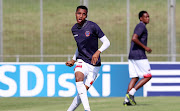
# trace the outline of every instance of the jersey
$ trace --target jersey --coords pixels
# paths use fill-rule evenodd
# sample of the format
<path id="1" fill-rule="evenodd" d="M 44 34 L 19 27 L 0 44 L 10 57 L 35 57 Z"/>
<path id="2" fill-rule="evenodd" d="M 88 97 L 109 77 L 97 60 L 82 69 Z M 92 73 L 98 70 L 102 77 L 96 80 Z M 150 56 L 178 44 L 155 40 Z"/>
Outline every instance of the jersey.
<path id="1" fill-rule="evenodd" d="M 133 59 L 137 60 L 142 59 L 147 59 L 146 52 L 145 54 L 145 49 L 140 46 L 132 41 L 131 40 L 131 45 L 128 59 Z M 146 46 L 147 46 L 148 32 L 146 26 L 143 22 L 139 22 L 141 23 L 137 24 L 134 30 L 134 34 L 137 34 L 138 36 L 139 41 Z"/>
<path id="2" fill-rule="evenodd" d="M 71 30 L 72 30 L 72 33 L 77 44 L 79 54 L 78 55 L 76 58 L 77 59 L 82 59 L 83 61 L 92 65 L 91 62 L 93 54 L 98 50 L 98 39 L 104 36 L 104 34 L 100 28 L 97 24 L 91 21 L 86 21 L 81 28 L 78 24 L 77 22 L 74 26 L 73 26 Z M 101 66 L 101 62 L 100 55 L 96 64 L 93 66 Z"/>

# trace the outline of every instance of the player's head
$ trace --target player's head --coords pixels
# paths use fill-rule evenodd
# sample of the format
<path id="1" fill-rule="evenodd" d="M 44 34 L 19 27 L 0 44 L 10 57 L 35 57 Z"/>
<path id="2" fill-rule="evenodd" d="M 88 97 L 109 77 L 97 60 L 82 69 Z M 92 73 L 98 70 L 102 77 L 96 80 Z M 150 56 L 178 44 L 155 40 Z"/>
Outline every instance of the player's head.
<path id="1" fill-rule="evenodd" d="M 146 24 L 148 24 L 150 19 L 149 16 L 149 15 L 147 11 L 140 11 L 139 14 L 139 20 Z"/>
<path id="2" fill-rule="evenodd" d="M 85 21 L 87 17 L 88 9 L 86 6 L 81 5 L 77 7 L 75 15 L 76 15 L 76 19 L 78 24 L 83 25 L 83 24 Z"/>

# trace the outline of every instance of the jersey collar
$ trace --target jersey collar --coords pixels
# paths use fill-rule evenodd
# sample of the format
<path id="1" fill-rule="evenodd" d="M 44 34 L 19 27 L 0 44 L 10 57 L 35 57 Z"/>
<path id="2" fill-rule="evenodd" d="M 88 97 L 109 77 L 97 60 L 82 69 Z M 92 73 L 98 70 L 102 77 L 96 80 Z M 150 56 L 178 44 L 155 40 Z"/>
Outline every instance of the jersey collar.
<path id="1" fill-rule="evenodd" d="M 87 23 L 87 19 L 81 27 L 77 22 L 77 28 L 80 29 L 84 27 Z"/>

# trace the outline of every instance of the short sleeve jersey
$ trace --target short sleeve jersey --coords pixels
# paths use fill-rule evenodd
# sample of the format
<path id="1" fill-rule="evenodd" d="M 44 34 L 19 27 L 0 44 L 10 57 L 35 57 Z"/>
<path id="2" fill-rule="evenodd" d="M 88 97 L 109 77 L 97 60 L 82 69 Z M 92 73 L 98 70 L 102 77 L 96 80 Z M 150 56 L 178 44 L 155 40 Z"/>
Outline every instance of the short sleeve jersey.
<path id="1" fill-rule="evenodd" d="M 140 46 L 132 41 L 131 40 L 131 44 L 130 51 L 128 59 L 133 59 L 137 60 L 142 59 L 147 59 L 146 52 L 145 54 L 145 49 Z M 147 46 L 148 31 L 147 30 L 146 26 L 143 22 L 139 22 L 141 23 L 137 24 L 134 30 L 134 34 L 137 34 L 138 36 L 139 41 L 146 46 Z"/>
<path id="2" fill-rule="evenodd" d="M 93 54 L 98 50 L 98 38 L 100 38 L 104 36 L 104 34 L 100 28 L 97 24 L 91 21 L 86 21 L 82 27 L 80 27 L 77 23 L 73 26 L 71 30 L 72 30 L 72 33 L 77 44 L 79 54 L 76 59 L 82 59 L 83 61 L 92 65 L 91 62 Z M 93 66 L 101 66 L 101 60 L 99 56 L 97 63 Z"/>

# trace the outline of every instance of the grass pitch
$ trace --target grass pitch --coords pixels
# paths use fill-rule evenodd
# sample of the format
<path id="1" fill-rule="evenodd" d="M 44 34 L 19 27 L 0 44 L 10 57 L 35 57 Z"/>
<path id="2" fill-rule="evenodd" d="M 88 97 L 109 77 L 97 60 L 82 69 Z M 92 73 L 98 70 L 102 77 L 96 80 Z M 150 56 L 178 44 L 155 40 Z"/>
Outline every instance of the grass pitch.
<path id="1" fill-rule="evenodd" d="M 89 98 L 89 100 L 91 108 L 92 111 L 179 111 L 180 109 L 179 102 L 180 104 L 180 97 L 135 97 L 137 104 L 136 106 L 123 106 L 122 104 L 124 100 L 124 97 L 114 97 L 112 98 Z M 35 97 L 33 98 L 0 98 L 0 111 L 66 111 L 71 103 L 73 99 L 73 98 L 53 97 L 45 97 L 47 98 L 41 97 Z M 77 110 L 75 111 L 82 111 L 84 110 L 82 104 L 77 108 Z"/>
<path id="2" fill-rule="evenodd" d="M 3 55 L 40 55 L 40 4 L 39 0 L 4 0 L 3 3 Z M 68 54 L 73 55 L 77 47 L 73 37 L 71 31 L 72 26 L 76 23 L 75 16 L 75 11 L 76 7 L 80 4 L 80 0 L 43 0 L 43 55 L 61 55 Z M 97 23 L 101 28 L 110 41 L 112 43 L 108 49 L 102 53 L 105 54 L 126 54 L 129 52 L 129 48 L 127 46 L 130 42 L 127 43 L 127 16 L 126 9 L 127 7 L 126 0 L 89 0 L 89 6 L 88 19 Z M 167 0 L 130 0 L 130 39 L 131 39 L 134 29 L 137 23 L 139 23 L 138 16 L 139 11 L 143 10 L 147 10 L 150 15 L 150 24 L 147 25 L 148 33 L 148 46 L 153 49 L 152 54 L 162 54 L 160 55 L 168 54 L 168 31 Z M 180 54 L 180 36 L 180 0 L 176 0 L 176 48 L 177 54 Z M 44 62 L 63 62 L 67 61 L 67 57 L 44 57 Z M 40 62 L 40 57 L 20 57 L 19 62 Z M 118 55 L 118 57 L 102 57 L 102 62 L 114 62 L 121 61 L 121 59 Z M 167 61 L 169 57 L 148 57 L 149 61 Z M 15 62 L 17 58 L 13 57 L 4 57 L 4 62 Z M 124 61 L 127 61 L 127 57 L 123 57 Z M 177 57 L 177 61 L 179 61 L 180 57 Z M 101 46 L 101 42 L 99 42 L 99 46 Z"/>

